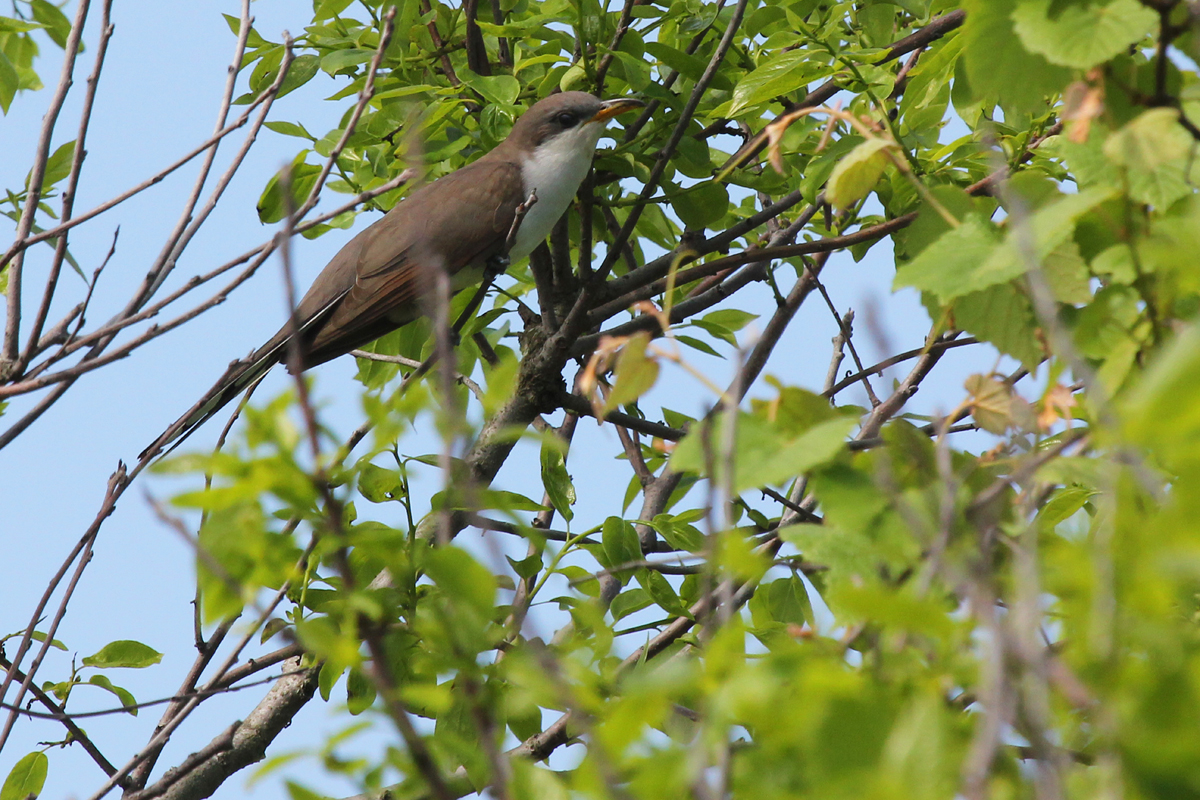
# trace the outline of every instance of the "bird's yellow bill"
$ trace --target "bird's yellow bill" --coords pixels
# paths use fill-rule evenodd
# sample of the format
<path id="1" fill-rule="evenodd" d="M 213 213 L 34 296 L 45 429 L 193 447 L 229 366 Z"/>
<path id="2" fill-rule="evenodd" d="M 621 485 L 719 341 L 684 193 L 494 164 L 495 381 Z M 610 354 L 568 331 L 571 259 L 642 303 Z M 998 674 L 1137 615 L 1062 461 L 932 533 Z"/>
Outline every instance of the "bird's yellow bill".
<path id="1" fill-rule="evenodd" d="M 603 107 L 594 116 L 589 122 L 604 122 L 616 116 L 631 110 L 644 107 L 645 103 L 641 101 L 630 98 L 621 98 L 603 102 Z"/>

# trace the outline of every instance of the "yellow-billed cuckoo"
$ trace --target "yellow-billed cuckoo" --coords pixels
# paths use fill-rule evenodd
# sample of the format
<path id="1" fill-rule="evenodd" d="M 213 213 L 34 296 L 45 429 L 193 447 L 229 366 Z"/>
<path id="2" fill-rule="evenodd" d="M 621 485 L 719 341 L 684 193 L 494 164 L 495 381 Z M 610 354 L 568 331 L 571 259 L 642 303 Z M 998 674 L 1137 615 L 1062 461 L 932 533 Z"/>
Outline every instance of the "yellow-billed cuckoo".
<path id="1" fill-rule="evenodd" d="M 421 295 L 431 291 L 433 270 L 478 275 L 498 258 L 520 259 L 541 243 L 570 204 L 588 170 L 605 123 L 616 115 L 645 104 L 631 99 L 602 100 L 584 92 L 565 92 L 539 101 L 517 120 L 505 141 L 475 162 L 421 188 L 347 243 L 320 273 L 295 309 L 295 326 L 288 324 L 246 359 L 233 362 L 221 378 L 192 409 L 173 424 L 139 456 L 155 455 L 172 442 L 178 443 L 276 364 L 287 361 L 292 330 L 303 336 L 303 370 L 354 350 L 422 315 Z M 519 208 L 535 192 L 536 200 L 521 217 L 510 251 L 503 252 Z M 454 284 L 459 289 L 464 282 L 461 274 Z"/>

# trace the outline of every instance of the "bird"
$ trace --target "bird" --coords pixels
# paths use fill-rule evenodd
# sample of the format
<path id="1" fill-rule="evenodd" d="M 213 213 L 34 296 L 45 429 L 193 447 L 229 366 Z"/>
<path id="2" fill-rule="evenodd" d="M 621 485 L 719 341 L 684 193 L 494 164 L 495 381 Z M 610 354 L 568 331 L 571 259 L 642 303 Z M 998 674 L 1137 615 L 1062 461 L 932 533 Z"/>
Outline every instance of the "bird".
<path id="1" fill-rule="evenodd" d="M 555 93 L 537 102 L 516 119 L 508 136 L 495 148 L 472 163 L 419 188 L 351 240 L 327 264 L 295 308 L 294 319 L 245 359 L 235 360 L 207 393 L 138 456 L 143 461 L 175 447 L 240 393 L 256 384 L 275 364 L 289 361 L 293 332 L 301 338 L 301 363 L 288 363 L 288 368 L 308 369 L 354 350 L 420 317 L 425 311 L 422 301 L 432 290 L 431 276 L 439 269 L 450 275 L 456 290 L 479 281 L 485 269 L 495 269 L 530 254 L 545 238 L 573 200 L 590 167 L 604 125 L 615 116 L 646 105 L 635 98 L 600 99 L 583 91 Z"/>

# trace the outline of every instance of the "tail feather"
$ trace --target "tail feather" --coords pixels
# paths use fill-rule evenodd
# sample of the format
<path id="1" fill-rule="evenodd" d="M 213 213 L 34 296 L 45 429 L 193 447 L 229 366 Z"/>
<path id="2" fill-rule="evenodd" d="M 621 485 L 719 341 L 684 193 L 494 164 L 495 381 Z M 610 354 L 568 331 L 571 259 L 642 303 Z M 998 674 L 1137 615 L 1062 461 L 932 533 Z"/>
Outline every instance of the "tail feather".
<path id="1" fill-rule="evenodd" d="M 227 370 L 208 392 L 187 412 L 166 429 L 156 440 L 139 454 L 139 460 L 167 454 L 180 444 L 198 428 L 244 391 L 257 384 L 278 361 L 278 347 L 262 354 L 256 353 L 248 359 L 232 362 Z"/>
<path id="2" fill-rule="evenodd" d="M 273 366 L 281 361 L 292 340 L 290 326 L 284 326 L 265 344 L 247 358 L 232 362 L 219 380 L 193 407 L 170 426 L 149 446 L 139 454 L 139 460 L 167 454 L 180 445 L 192 433 L 242 392 L 255 386 Z M 348 288 L 334 296 L 299 326 L 298 333 L 302 347 L 306 350 L 314 331 L 319 329 L 346 294 Z M 318 363 L 304 355 L 301 360 L 303 370 Z M 347 347 L 336 353 L 322 356 L 321 362 L 351 349 Z M 377 336 L 387 331 L 380 331 Z"/>

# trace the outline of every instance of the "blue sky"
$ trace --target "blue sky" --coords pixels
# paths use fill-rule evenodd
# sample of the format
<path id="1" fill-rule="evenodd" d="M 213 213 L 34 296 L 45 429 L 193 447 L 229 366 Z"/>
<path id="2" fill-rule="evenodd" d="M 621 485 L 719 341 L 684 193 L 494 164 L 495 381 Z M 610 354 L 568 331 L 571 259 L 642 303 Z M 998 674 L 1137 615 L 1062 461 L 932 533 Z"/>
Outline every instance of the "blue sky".
<path id="1" fill-rule="evenodd" d="M 0 594 L 0 634 L 21 629 L 50 576 L 93 517 L 118 459 L 134 462 L 137 453 L 214 381 L 228 362 L 258 346 L 282 324 L 285 309 L 278 260 L 273 260 L 221 307 L 79 382 L 38 422 L 0 453 L 0 529 L 8 556 Z M 153 174 L 210 134 L 235 40 L 220 13 L 238 14 L 237 2 L 157 3 L 143 0 L 114 4 L 115 30 L 99 92 L 76 209 L 87 209 Z M 51 655 L 39 678 L 63 678 L 73 653 L 85 657 L 113 639 L 138 638 L 165 654 L 161 666 L 110 676 L 143 700 L 171 694 L 194 655 L 191 643 L 192 556 L 188 545 L 153 517 L 144 495 L 169 496 L 176 484 L 150 476 L 128 491 L 101 532 L 96 551 L 58 634 L 71 653 Z M 119 246 L 93 301 L 92 320 L 105 319 L 123 301 L 157 254 L 196 173 L 193 166 L 72 233 L 72 251 L 89 275 L 107 251 L 119 225 Z M 180 263 L 172 285 L 265 241 L 274 231 L 258 222 L 253 206 L 269 176 L 295 155 L 299 141 L 265 131 L 214 215 Z M 867 307 L 874 308 L 890 352 L 919 346 L 929 323 L 912 292 L 891 296 L 892 258 L 885 243 L 856 265 L 845 253 L 834 257 L 824 275 L 838 309 L 857 308 L 863 359 L 874 362 L 881 351 L 866 332 Z M 827 368 L 834 323 L 815 296 L 801 311 L 767 371 L 788 383 L 819 389 Z M 0 187 L 21 187 L 52 90 L 18 96 L 0 127 Z M 301 122 L 317 135 L 332 127 L 350 101 L 322 102 L 346 81 L 320 77 L 277 103 L 271 118 Z M 361 422 L 352 360 L 344 357 L 315 371 L 324 420 L 345 434 Z M 206 702 L 173 740 L 160 764 L 167 767 L 201 746 L 254 703 L 246 694 Z M 949 409 L 959 402 L 966 373 L 992 367 L 992 357 L 966 349 L 951 351 L 909 410 Z M 146 741 L 160 712 L 147 708 L 135 722 L 124 715 L 91 720 L 85 728 L 118 765 Z M 45 797 L 89 796 L 100 781 L 101 774 L 78 747 L 53 752 Z M 314 701 L 278 740 L 277 750 L 313 747 L 340 723 L 330 706 Z M 587 528 L 619 509 L 627 475 L 612 481 L 588 481 L 577 508 L 576 529 Z M 304 27 L 309 4 L 262 0 L 252 5 L 258 31 L 271 40 Z M 682 370 L 667 368 L 653 397 L 685 412 L 699 413 L 713 400 Z M 335 231 L 315 241 L 297 240 L 293 250 L 299 284 L 304 287 L 353 232 Z M 614 433 L 583 420 L 568 464 L 578 479 L 591 454 L 606 459 L 619 450 Z M 535 450 L 524 447 L 499 475 L 503 486 L 539 497 Z M 40 740 L 62 737 L 51 726 L 22 724 L 0 757 L 0 777 Z M 91 67 L 91 51 L 82 55 L 54 145 L 73 139 L 85 76 Z M 353 790 L 308 765 L 290 772 L 316 788 L 333 793 Z M 56 81 L 62 52 L 47 43 L 37 67 L 47 85 Z M 37 290 L 50 248 L 43 246 L 30 256 L 26 282 Z M 77 709 L 109 707 L 110 695 L 82 690 L 71 702 Z M 255 798 L 286 797 L 281 780 L 270 777 L 249 792 Z M 700 356 L 695 361 L 721 384 L 728 378 L 729 364 Z M 192 449 L 210 446 L 221 426 L 219 418 L 188 442 Z M 774 306 L 766 286 L 755 286 L 753 305 L 765 318 Z M 290 379 L 279 370 L 257 394 L 261 399 L 286 388 Z M 407 444 L 413 454 L 437 449 L 432 438 L 418 435 Z M 216 796 L 233 797 L 246 793 L 243 777 L 235 777 Z M 0 424 L 15 420 L 31 402 L 17 398 Z M 381 726 L 379 738 L 361 745 L 370 750 L 387 743 L 388 729 Z M 236 135 L 223 148 L 217 171 L 240 141 Z M 83 285 L 69 273 L 64 280 L 68 297 Z M 87 42 L 95 42 L 97 8 L 88 24 Z M 318 211 L 342 202 L 342 196 L 327 194 Z M 481 537 L 476 531 L 463 536 L 465 544 L 479 546 Z M 376 217 L 364 216 L 356 231 Z"/>

